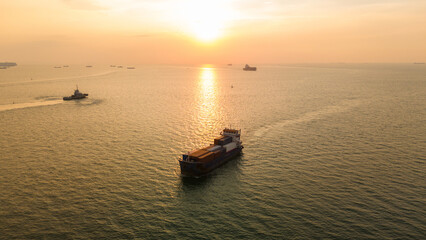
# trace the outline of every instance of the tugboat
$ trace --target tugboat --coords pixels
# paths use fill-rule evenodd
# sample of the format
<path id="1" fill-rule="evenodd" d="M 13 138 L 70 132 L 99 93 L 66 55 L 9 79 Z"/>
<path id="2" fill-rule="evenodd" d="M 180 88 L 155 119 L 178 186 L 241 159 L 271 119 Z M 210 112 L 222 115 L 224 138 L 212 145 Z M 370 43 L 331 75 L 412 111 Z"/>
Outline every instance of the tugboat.
<path id="1" fill-rule="evenodd" d="M 81 93 L 78 89 L 78 85 L 77 88 L 74 92 L 74 94 L 68 97 L 63 97 L 63 100 L 73 100 L 86 98 L 89 95 L 85 93 Z"/>
<path id="2" fill-rule="evenodd" d="M 245 71 L 255 71 L 258 69 L 255 67 L 250 67 L 247 63 L 243 69 Z"/>
<path id="3" fill-rule="evenodd" d="M 221 136 L 215 139 L 214 138 L 214 143 L 207 147 L 189 152 L 187 154 L 183 154 L 182 158 L 179 161 L 182 176 L 195 177 L 199 177 L 207 174 L 240 154 L 243 148 L 241 139 L 240 141 L 241 130 L 231 129 L 226 128 L 221 132 Z"/>

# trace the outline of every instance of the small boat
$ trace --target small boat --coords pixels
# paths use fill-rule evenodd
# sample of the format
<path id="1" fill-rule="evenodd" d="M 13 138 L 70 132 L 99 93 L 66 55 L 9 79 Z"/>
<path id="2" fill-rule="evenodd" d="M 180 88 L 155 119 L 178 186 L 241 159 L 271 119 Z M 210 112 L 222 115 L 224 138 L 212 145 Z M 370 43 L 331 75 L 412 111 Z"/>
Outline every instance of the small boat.
<path id="1" fill-rule="evenodd" d="M 110 67 L 117 67 L 114 65 L 110 65 Z"/>
<path id="2" fill-rule="evenodd" d="M 127 69 L 135 69 L 135 67 L 127 67 Z"/>
<path id="3" fill-rule="evenodd" d="M 61 68 L 61 66 L 54 66 L 54 68 Z"/>
<path id="4" fill-rule="evenodd" d="M 231 88 L 233 88 L 233 85 L 231 85 Z"/>
<path id="5" fill-rule="evenodd" d="M 123 68 L 123 66 L 117 66 L 117 68 Z"/>
<path id="6" fill-rule="evenodd" d="M 227 64 L 228 66 L 232 66 L 232 64 Z"/>
<path id="7" fill-rule="evenodd" d="M 255 67 L 250 67 L 247 63 L 243 69 L 245 71 L 255 71 L 258 69 Z"/>
<path id="8" fill-rule="evenodd" d="M 64 68 L 69 67 L 69 65 L 65 65 L 63 66 Z"/>
<path id="9" fill-rule="evenodd" d="M 63 100 L 73 100 L 86 98 L 89 95 L 85 93 L 81 93 L 78 89 L 78 85 L 77 88 L 74 92 L 74 94 L 68 97 L 63 97 Z"/>
<path id="10" fill-rule="evenodd" d="M 92 65 L 88 65 L 85 67 L 90 68 L 92 67 Z"/>

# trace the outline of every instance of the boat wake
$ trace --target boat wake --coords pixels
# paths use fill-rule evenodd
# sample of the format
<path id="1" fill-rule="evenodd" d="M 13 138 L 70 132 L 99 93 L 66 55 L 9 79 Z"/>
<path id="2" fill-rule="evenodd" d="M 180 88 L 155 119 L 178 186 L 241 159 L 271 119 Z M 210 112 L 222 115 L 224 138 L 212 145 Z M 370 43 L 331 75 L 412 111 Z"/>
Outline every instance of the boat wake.
<path id="1" fill-rule="evenodd" d="M 361 104 L 361 100 L 358 99 L 354 100 L 347 100 L 340 103 L 339 105 L 329 106 L 317 111 L 309 112 L 296 119 L 290 119 L 284 120 L 262 127 L 258 129 L 254 132 L 254 137 L 258 137 L 262 136 L 266 133 L 272 129 L 277 128 L 281 128 L 285 126 L 296 124 L 304 123 L 324 118 L 332 114 L 344 112 L 348 111 L 348 110 Z"/>
<path id="2" fill-rule="evenodd" d="M 100 104 L 104 101 L 101 99 L 95 99 L 91 98 L 88 98 L 79 100 L 71 101 L 67 104 L 75 104 L 79 106 L 83 106 L 96 105 Z"/>
<path id="3" fill-rule="evenodd" d="M 5 111 L 19 109 L 25 108 L 36 107 L 52 105 L 60 104 L 64 101 L 55 99 L 53 100 L 47 100 L 34 102 L 22 103 L 17 103 L 2 105 L 0 105 L 0 112 Z"/>

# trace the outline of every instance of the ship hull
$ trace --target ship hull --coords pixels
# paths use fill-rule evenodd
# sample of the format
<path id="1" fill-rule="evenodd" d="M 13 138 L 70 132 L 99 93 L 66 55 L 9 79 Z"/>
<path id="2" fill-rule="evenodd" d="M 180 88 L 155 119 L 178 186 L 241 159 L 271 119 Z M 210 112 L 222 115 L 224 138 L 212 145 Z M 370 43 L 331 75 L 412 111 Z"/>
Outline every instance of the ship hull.
<path id="1" fill-rule="evenodd" d="M 73 96 L 75 95 L 68 97 L 63 97 L 63 100 L 67 101 L 70 100 L 74 100 L 83 99 L 87 97 L 88 95 L 89 94 L 84 94 L 80 96 Z"/>
<path id="2" fill-rule="evenodd" d="M 242 69 L 245 71 L 256 71 L 257 69 L 257 67 L 246 67 Z"/>
<path id="3" fill-rule="evenodd" d="M 182 176 L 194 177 L 198 177 L 206 175 L 227 162 L 232 159 L 241 154 L 242 148 L 243 147 L 238 147 L 210 161 L 206 162 L 190 162 L 183 160 L 179 160 L 180 167 L 181 171 Z"/>

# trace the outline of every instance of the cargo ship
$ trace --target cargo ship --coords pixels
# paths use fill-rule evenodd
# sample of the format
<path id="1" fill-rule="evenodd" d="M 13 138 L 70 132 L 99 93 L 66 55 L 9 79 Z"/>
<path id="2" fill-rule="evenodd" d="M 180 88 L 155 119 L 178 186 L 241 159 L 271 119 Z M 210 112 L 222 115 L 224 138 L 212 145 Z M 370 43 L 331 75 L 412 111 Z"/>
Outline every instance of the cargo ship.
<path id="1" fill-rule="evenodd" d="M 256 71 L 257 69 L 257 67 L 252 67 L 247 64 L 246 64 L 244 68 L 242 69 L 245 71 Z"/>
<path id="2" fill-rule="evenodd" d="M 241 130 L 231 129 L 226 128 L 221 132 L 221 136 L 215 139 L 214 138 L 214 143 L 207 147 L 183 154 L 182 158 L 179 161 L 182 176 L 199 177 L 207 174 L 240 154 L 243 148 L 241 139 L 240 141 Z"/>

